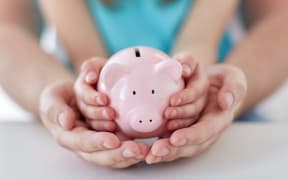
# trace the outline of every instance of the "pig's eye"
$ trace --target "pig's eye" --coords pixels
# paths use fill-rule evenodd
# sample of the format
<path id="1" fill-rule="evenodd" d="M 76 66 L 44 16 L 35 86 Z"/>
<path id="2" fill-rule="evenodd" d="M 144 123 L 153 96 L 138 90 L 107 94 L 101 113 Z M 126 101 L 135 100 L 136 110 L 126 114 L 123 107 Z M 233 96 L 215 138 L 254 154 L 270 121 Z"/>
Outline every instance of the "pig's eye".
<path id="1" fill-rule="evenodd" d="M 155 90 L 153 88 L 151 92 L 153 94 L 155 94 Z"/>
<path id="2" fill-rule="evenodd" d="M 131 92 L 133 93 L 131 94 L 136 95 L 136 91 L 135 90 Z"/>

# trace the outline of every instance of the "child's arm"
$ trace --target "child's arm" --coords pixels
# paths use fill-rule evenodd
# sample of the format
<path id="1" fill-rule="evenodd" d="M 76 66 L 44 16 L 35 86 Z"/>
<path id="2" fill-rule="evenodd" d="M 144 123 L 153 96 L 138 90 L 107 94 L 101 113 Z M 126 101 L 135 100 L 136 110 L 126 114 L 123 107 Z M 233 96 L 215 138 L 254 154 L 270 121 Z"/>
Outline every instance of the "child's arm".
<path id="1" fill-rule="evenodd" d="M 79 71 L 81 65 L 83 61 L 92 57 L 97 56 L 102 57 L 106 57 L 107 55 L 98 32 L 92 20 L 84 0 L 70 1 L 72 0 L 40 0 L 40 5 L 49 24 L 55 27 L 58 35 L 60 39 L 72 60 L 75 68 Z"/>
<path id="2" fill-rule="evenodd" d="M 224 31 L 226 26 L 235 10 L 238 4 L 239 0 L 220 0 L 216 1 L 206 0 L 197 0 L 194 5 L 184 24 L 174 47 L 174 54 L 178 53 L 182 51 L 188 52 L 198 61 L 205 66 L 209 64 L 215 63 L 217 58 L 217 49 L 219 45 L 219 41 Z"/>

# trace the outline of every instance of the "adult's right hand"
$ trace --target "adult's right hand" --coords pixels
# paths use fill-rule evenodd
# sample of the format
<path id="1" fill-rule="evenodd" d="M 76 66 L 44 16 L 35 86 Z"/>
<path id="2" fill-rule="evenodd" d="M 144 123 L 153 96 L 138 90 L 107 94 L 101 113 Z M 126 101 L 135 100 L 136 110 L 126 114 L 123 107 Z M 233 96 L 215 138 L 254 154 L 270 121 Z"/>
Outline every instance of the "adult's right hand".
<path id="1" fill-rule="evenodd" d="M 75 104 L 75 95 L 73 91 L 73 82 L 69 81 L 64 81 L 53 84 L 45 88 L 41 94 L 40 107 L 40 113 L 43 123 L 55 138 L 60 145 L 76 154 L 82 158 L 97 165 L 115 168 L 124 168 L 135 164 L 144 159 L 148 151 L 148 147 L 143 143 L 138 143 L 131 141 L 120 142 L 117 136 L 108 132 L 97 132 L 88 129 L 84 122 L 83 122 Z"/>

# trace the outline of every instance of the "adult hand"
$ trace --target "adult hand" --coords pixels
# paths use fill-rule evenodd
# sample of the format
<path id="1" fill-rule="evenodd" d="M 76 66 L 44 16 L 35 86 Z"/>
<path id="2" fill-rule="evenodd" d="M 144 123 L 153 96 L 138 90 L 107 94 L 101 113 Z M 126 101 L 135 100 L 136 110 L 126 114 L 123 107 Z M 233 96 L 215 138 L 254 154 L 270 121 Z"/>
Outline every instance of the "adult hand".
<path id="1" fill-rule="evenodd" d="M 155 142 L 146 158 L 146 162 L 150 164 L 154 163 L 171 161 L 185 157 L 193 157 L 209 148 L 220 136 L 223 132 L 231 123 L 234 120 L 236 111 L 240 108 L 245 96 L 247 88 L 247 82 L 244 73 L 239 69 L 230 65 L 212 65 L 208 70 L 210 85 L 207 104 L 205 109 L 202 114 L 197 123 L 187 128 L 177 130 L 168 138 L 159 140 Z"/>
<path id="2" fill-rule="evenodd" d="M 107 132 L 97 132 L 89 130 L 82 121 L 75 104 L 75 96 L 73 90 L 73 82 L 67 82 L 69 81 L 53 84 L 44 89 L 41 95 L 40 106 L 40 112 L 43 123 L 55 138 L 60 145 L 76 154 L 82 158 L 97 165 L 116 168 L 124 168 L 135 164 L 144 159 L 148 151 L 148 147 L 143 143 L 137 143 L 132 141 L 120 142 L 118 138 L 114 134 Z"/>

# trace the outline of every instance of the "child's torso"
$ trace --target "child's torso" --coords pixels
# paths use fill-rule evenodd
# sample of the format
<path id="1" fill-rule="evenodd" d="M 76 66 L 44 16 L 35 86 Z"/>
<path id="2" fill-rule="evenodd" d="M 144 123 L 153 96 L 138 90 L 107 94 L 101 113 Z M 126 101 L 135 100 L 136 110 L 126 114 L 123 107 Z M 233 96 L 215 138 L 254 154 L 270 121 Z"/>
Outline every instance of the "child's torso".
<path id="1" fill-rule="evenodd" d="M 160 49 L 168 53 L 169 53 L 175 40 L 176 34 L 177 34 L 191 7 L 191 0 L 177 0 L 165 3 L 161 3 L 161 0 L 124 0 L 111 7 L 104 5 L 98 0 L 87 0 L 87 4 L 90 10 L 98 30 L 109 53 L 112 54 L 119 50 L 130 46 L 141 45 L 149 46 Z"/>

